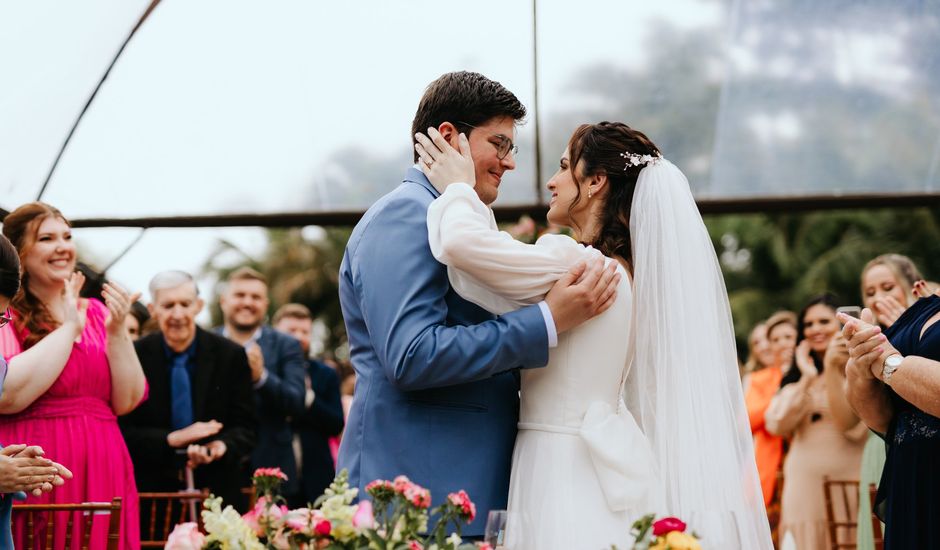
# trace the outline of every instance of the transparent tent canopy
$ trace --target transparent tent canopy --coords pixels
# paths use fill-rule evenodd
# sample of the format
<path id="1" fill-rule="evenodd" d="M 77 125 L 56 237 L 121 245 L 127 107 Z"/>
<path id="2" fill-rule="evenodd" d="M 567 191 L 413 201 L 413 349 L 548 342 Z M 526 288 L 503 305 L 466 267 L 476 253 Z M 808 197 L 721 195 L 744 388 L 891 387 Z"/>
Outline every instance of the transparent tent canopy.
<path id="1" fill-rule="evenodd" d="M 699 197 L 733 197 L 932 190 L 938 185 L 937 152 L 940 142 L 940 6 L 935 2 L 732 2 L 683 0 L 655 5 L 594 0 L 582 3 L 485 1 L 455 5 L 429 1 L 401 3 L 236 2 L 167 0 L 160 3 L 131 40 L 83 118 L 42 196 L 75 218 L 362 210 L 395 185 L 410 161 L 410 120 L 425 85 L 441 73 L 454 69 L 478 70 L 508 86 L 530 108 L 529 122 L 520 128 L 518 168 L 505 183 L 499 205 L 538 203 L 534 148 L 535 110 L 541 123 L 541 179 L 551 174 L 569 133 L 579 123 L 604 119 L 623 120 L 646 132 L 689 176 Z M 70 128 L 110 61 L 150 2 L 100 1 L 89 3 L 4 3 L 0 9 L 0 65 L 6 81 L 0 92 L 0 206 L 8 209 L 37 196 Z M 533 32 L 537 27 L 536 56 L 533 62 Z"/>
<path id="2" fill-rule="evenodd" d="M 544 203 L 544 187 L 573 128 L 584 121 L 621 120 L 647 133 L 688 176 L 697 197 L 709 199 L 936 192 L 940 183 L 940 3 L 931 0 L 781 1 L 676 0 L 662 3 L 616 2 L 609 0 L 509 2 L 490 0 L 457 3 L 417 0 L 407 2 L 205 1 L 160 1 L 125 49 L 80 122 L 46 186 L 46 179 L 67 135 L 119 48 L 151 3 L 143 0 L 90 0 L 82 3 L 3 2 L 0 12 L 0 207 L 9 210 L 40 195 L 73 219 L 260 213 L 361 211 L 394 186 L 411 163 L 410 122 L 425 85 L 444 72 L 461 69 L 479 71 L 511 88 L 529 109 L 528 121 L 518 129 L 518 168 L 504 179 L 498 206 Z M 96 239 L 119 251 L 136 236 L 135 230 L 96 230 Z"/>

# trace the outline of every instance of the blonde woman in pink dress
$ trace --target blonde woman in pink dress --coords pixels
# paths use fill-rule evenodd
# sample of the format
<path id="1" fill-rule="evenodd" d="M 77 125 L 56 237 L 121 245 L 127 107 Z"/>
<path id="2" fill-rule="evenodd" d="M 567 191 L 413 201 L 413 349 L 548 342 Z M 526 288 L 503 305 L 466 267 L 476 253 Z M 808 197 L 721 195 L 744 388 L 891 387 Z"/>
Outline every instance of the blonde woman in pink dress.
<path id="1" fill-rule="evenodd" d="M 0 329 L 0 352 L 10 363 L 0 404 L 0 441 L 11 444 L 21 442 L 38 445 L 72 470 L 74 480 L 52 493 L 28 499 L 27 503 L 75 503 L 122 498 L 121 549 L 140 548 L 138 502 L 132 462 L 117 423 L 117 416 L 131 412 L 146 396 L 146 380 L 124 324 L 134 298 L 112 283 L 104 286 L 103 302 L 96 299 L 82 300 L 77 295 L 85 278 L 75 272 L 76 252 L 68 222 L 57 209 L 42 203 L 28 203 L 6 216 L 2 231 L 18 249 L 23 269 L 23 286 L 12 301 L 13 322 Z M 108 516 L 95 517 L 92 538 L 96 547 L 107 539 Z M 14 541 L 17 547 L 26 547 L 25 525 L 22 519 L 14 523 Z M 65 548 L 65 521 L 56 523 L 54 548 Z M 74 525 L 73 547 L 78 548 L 79 525 Z"/>

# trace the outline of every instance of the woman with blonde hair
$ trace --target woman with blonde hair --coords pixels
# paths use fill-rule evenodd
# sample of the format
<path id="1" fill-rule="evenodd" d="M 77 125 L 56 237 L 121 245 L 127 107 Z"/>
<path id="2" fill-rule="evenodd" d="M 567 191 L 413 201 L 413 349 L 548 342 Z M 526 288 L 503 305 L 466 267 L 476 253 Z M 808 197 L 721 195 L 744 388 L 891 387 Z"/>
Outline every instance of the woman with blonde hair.
<path id="1" fill-rule="evenodd" d="M 891 327 L 897 320 L 916 300 L 915 287 L 922 277 L 914 262 L 904 255 L 890 253 L 878 256 L 867 263 L 863 269 L 860 278 L 862 303 L 864 307 L 871 309 L 875 316 L 875 321 L 884 329 Z M 857 546 L 858 550 L 874 550 L 869 491 L 870 484 L 879 485 L 886 459 L 885 440 L 870 432 L 863 451 L 859 479 L 859 494 L 858 527 L 856 531 Z M 841 403 L 845 405 L 833 409 L 834 418 L 838 425 L 846 429 L 860 421 L 855 412 L 844 399 L 831 399 L 835 403 Z M 830 395 L 842 395 L 845 391 L 845 370 L 831 369 L 825 373 Z"/>
<path id="2" fill-rule="evenodd" d="M 132 464 L 116 418 L 133 410 L 146 396 L 146 381 L 124 323 L 134 298 L 112 282 L 104 285 L 103 301 L 78 298 L 84 277 L 75 272 L 76 254 L 69 223 L 59 211 L 47 204 L 35 202 L 18 207 L 4 219 L 3 232 L 17 249 L 23 270 L 23 284 L 12 300 L 11 322 L 0 330 L 0 352 L 10 363 L 0 403 L 0 442 L 30 441 L 69 466 L 77 479 L 49 494 L 27 499 L 32 503 L 75 503 L 122 498 L 120 547 L 126 549 L 140 546 L 137 494 Z M 93 518 L 92 540 L 106 541 L 108 522 L 107 516 Z M 18 520 L 13 527 L 16 547 L 26 547 L 26 525 Z M 66 525 L 65 521 L 55 523 L 54 548 L 64 548 Z M 80 522 L 75 523 L 71 537 L 80 541 Z M 36 525 L 39 532 L 45 525 Z"/>

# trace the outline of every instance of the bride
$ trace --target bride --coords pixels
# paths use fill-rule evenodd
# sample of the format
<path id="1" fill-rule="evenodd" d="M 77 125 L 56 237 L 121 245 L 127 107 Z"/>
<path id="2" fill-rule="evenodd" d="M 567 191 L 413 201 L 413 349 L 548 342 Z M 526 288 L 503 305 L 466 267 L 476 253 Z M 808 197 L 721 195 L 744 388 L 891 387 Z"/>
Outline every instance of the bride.
<path id="1" fill-rule="evenodd" d="M 523 244 L 497 229 L 492 212 L 474 193 L 474 170 L 465 135 L 443 135 L 432 129 L 416 143 L 423 171 L 441 193 L 428 210 L 429 241 L 435 257 L 447 266 L 451 284 L 461 296 L 498 315 L 541 300 L 555 282 L 573 266 L 600 254 L 617 263 L 622 276 L 615 303 L 607 312 L 560 336 L 545 368 L 522 371 L 519 431 L 513 453 L 506 548 L 519 549 L 630 548 L 630 523 L 646 513 L 678 516 L 701 537 L 703 548 L 772 549 L 738 374 L 729 305 L 716 255 L 684 176 L 644 134 L 618 122 L 579 126 L 570 139 L 558 169 L 547 185 L 551 198 L 548 221 L 571 228 L 574 236 L 545 235 L 534 245 Z"/>

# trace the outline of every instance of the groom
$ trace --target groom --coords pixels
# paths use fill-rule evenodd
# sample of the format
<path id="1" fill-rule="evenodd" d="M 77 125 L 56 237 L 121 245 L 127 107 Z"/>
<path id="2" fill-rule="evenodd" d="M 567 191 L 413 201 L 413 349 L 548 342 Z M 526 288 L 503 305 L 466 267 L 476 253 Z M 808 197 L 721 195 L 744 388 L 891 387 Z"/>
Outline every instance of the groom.
<path id="1" fill-rule="evenodd" d="M 365 485 L 375 479 L 392 479 L 401 473 L 430 490 L 436 506 L 450 493 L 465 488 L 478 508 L 477 518 L 464 532 L 471 536 L 482 536 L 488 510 L 506 508 L 512 451 L 517 430 L 519 379 L 515 369 L 544 367 L 558 334 L 600 313 L 601 297 L 612 279 L 600 263 L 580 267 L 560 280 L 541 303 L 497 317 L 458 296 L 449 285 L 446 267 L 434 260 L 429 247 L 426 220 L 428 206 L 439 194 L 416 165 L 408 170 L 401 185 L 377 201 L 364 215 L 349 239 L 340 270 L 340 298 L 349 340 L 351 361 L 358 377 L 354 397 L 339 455 L 339 468 L 349 469 L 350 485 L 358 488 L 363 499 Z M 475 166 L 477 194 L 488 205 L 496 199 L 502 175 L 515 167 L 513 139 L 516 125 L 526 114 L 525 108 L 509 90 L 477 73 L 457 72 L 443 75 L 428 86 L 413 120 L 412 134 L 436 127 L 456 148 L 459 132 L 467 134 Z"/>

